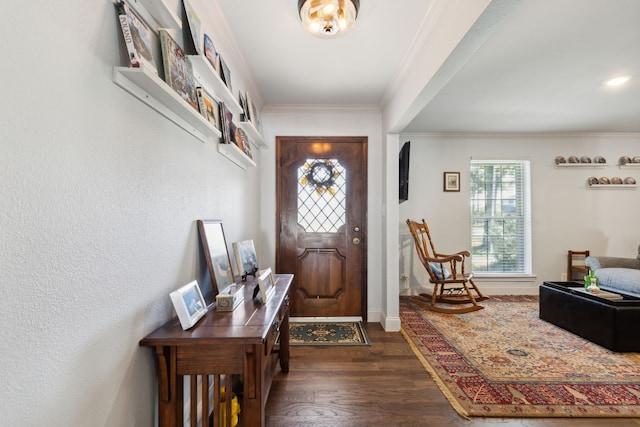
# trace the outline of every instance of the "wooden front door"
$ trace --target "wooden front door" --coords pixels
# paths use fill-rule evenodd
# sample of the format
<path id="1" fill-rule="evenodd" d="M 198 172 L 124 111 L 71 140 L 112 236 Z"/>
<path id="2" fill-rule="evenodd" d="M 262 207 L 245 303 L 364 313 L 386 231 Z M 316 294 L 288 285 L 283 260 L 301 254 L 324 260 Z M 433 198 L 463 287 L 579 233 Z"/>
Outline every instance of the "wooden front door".
<path id="1" fill-rule="evenodd" d="M 366 320 L 366 217 L 367 195 L 367 137 L 276 137 L 277 177 L 277 217 L 279 234 L 276 244 L 276 272 L 294 274 L 291 295 L 291 315 L 297 317 L 326 317 L 359 316 Z"/>

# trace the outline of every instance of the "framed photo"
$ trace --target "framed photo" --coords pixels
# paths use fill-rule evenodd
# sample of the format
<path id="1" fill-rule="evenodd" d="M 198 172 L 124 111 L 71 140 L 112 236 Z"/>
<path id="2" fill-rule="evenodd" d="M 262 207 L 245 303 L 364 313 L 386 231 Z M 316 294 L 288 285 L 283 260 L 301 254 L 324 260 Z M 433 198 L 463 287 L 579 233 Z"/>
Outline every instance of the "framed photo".
<path id="1" fill-rule="evenodd" d="M 271 268 L 267 268 L 267 269 L 260 271 L 258 277 L 258 283 L 262 300 L 263 302 L 267 302 L 269 298 L 275 291 L 275 278 L 272 272 Z"/>
<path id="2" fill-rule="evenodd" d="M 221 220 L 198 220 L 197 223 L 200 236 L 211 279 L 214 294 L 217 295 L 221 290 L 236 282 L 235 281 Z"/>
<path id="3" fill-rule="evenodd" d="M 183 330 L 186 330 L 194 326 L 200 318 L 202 318 L 207 311 L 207 307 L 197 281 L 193 281 L 169 294 Z"/>
<path id="4" fill-rule="evenodd" d="M 444 172 L 444 192 L 460 192 L 460 172 Z"/>
<path id="5" fill-rule="evenodd" d="M 232 243 L 235 256 L 236 264 L 238 271 L 242 276 L 242 280 L 245 281 L 248 275 L 256 276 L 259 269 L 259 265 L 253 240 L 246 240 L 242 241 Z"/>

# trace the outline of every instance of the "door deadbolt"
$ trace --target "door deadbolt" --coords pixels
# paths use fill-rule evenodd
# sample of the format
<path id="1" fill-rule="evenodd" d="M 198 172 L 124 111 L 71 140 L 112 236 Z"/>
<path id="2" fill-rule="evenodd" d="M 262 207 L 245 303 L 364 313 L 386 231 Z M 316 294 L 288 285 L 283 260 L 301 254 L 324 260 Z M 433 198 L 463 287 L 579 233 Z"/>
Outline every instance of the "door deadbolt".
<path id="1" fill-rule="evenodd" d="M 360 227 L 359 226 L 355 226 L 353 230 L 355 231 L 353 232 L 358 232 L 360 231 Z"/>

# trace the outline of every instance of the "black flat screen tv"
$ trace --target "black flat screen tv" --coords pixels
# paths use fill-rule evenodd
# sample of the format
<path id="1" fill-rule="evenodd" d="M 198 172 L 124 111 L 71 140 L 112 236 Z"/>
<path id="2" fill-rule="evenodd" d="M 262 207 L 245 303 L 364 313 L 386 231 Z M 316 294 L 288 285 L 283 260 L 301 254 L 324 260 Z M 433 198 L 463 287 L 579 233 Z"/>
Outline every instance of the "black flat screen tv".
<path id="1" fill-rule="evenodd" d="M 408 200 L 409 190 L 409 182 L 410 150 L 410 141 L 406 141 L 400 151 L 399 158 L 399 203 L 401 203 Z"/>

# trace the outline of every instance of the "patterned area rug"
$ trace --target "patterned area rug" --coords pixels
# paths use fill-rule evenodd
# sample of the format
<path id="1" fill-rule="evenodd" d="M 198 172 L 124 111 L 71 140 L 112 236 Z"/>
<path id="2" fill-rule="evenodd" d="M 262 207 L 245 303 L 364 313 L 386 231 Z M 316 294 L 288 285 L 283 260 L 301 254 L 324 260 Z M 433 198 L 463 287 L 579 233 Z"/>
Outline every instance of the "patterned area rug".
<path id="1" fill-rule="evenodd" d="M 416 354 L 458 413 L 463 416 L 502 417 L 640 417 L 640 353 L 614 353 L 538 318 L 538 297 L 494 297 L 481 303 L 486 309 L 471 313 L 454 315 L 438 313 L 420 308 L 403 296 L 400 305 L 402 332 Z"/>
<path id="2" fill-rule="evenodd" d="M 290 345 L 370 345 L 370 343 L 363 326 L 362 322 L 291 322 L 289 327 L 290 331 Z"/>

